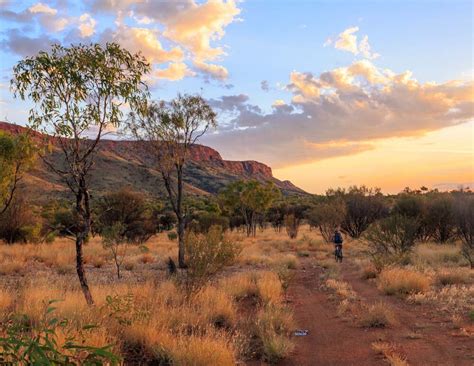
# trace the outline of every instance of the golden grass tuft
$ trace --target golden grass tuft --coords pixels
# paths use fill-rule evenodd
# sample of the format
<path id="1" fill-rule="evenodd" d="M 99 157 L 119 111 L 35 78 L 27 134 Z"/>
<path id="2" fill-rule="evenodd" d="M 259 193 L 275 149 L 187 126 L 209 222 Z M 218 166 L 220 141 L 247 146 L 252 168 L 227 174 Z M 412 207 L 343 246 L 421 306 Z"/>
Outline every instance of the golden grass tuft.
<path id="1" fill-rule="evenodd" d="M 14 302 L 14 297 L 11 291 L 9 291 L 6 289 L 0 288 L 0 313 L 3 313 L 9 311 L 12 306 Z"/>
<path id="2" fill-rule="evenodd" d="M 228 278 L 221 279 L 219 287 L 232 297 L 238 300 L 241 299 L 254 297 L 259 299 L 264 305 L 280 303 L 282 301 L 283 291 L 280 281 L 276 273 L 267 271 L 261 271 L 259 272 L 241 273 Z"/>
<path id="3" fill-rule="evenodd" d="M 329 289 L 333 291 L 339 296 L 344 299 L 353 300 L 357 299 L 357 295 L 352 288 L 349 283 L 339 280 L 333 279 L 329 279 L 325 282 L 325 286 Z"/>
<path id="4" fill-rule="evenodd" d="M 372 349 L 379 354 L 383 355 L 386 361 L 392 366 L 409 366 L 408 362 L 405 357 L 403 357 L 397 353 L 395 346 L 387 342 L 379 341 L 372 343 Z"/>
<path id="5" fill-rule="evenodd" d="M 269 363 L 275 363 L 284 358 L 293 350 L 294 346 L 293 342 L 288 337 L 290 333 L 295 327 L 293 317 L 289 309 L 279 306 L 269 305 L 258 312 L 255 327 L 255 334 L 260 343 L 261 349 L 258 351 L 262 354 L 262 358 Z"/>
<path id="6" fill-rule="evenodd" d="M 471 277 L 471 270 L 464 268 L 443 268 L 436 273 L 436 280 L 437 284 L 442 286 L 460 284 L 468 284 L 472 282 Z"/>
<path id="7" fill-rule="evenodd" d="M 389 295 L 407 295 L 415 293 L 422 293 L 427 291 L 430 289 L 431 279 L 425 274 L 412 270 L 400 268 L 390 268 L 382 271 L 379 276 L 378 281 L 378 288 L 386 294 Z"/>
<path id="8" fill-rule="evenodd" d="M 383 328 L 391 326 L 396 324 L 396 320 L 394 314 L 388 305 L 382 302 L 380 302 L 375 304 L 363 307 L 359 321 L 360 326 L 368 328 Z"/>

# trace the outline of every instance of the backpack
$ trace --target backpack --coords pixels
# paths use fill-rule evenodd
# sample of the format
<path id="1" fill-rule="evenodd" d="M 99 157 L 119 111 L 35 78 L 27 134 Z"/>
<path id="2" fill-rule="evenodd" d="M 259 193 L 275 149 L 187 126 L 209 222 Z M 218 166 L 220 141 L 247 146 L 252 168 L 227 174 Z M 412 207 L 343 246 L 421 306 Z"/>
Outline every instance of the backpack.
<path id="1" fill-rule="evenodd" d="M 334 239 L 334 243 L 337 244 L 342 244 L 343 242 L 342 235 L 338 232 L 336 233 L 335 234 Z"/>

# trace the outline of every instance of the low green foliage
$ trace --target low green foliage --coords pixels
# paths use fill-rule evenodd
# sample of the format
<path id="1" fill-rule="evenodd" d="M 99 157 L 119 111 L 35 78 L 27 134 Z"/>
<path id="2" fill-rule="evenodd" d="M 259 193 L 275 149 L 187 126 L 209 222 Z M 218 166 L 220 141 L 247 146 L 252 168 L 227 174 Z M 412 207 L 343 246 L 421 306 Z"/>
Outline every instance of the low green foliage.
<path id="1" fill-rule="evenodd" d="M 185 239 L 186 251 L 186 262 L 188 267 L 185 273 L 177 279 L 187 292 L 193 292 L 201 288 L 209 279 L 213 275 L 220 271 L 226 266 L 231 265 L 240 254 L 242 249 L 238 244 L 228 238 L 223 232 L 221 227 L 217 226 L 212 226 L 206 234 L 197 234 L 192 232 L 188 232 Z"/>
<path id="2" fill-rule="evenodd" d="M 57 334 L 60 329 L 63 333 L 68 334 L 69 320 L 56 318 L 51 315 L 55 312 L 54 301 L 50 301 L 41 320 L 38 324 L 32 323 L 26 315 L 20 315 L 12 316 L 7 323 L 6 333 L 4 337 L 0 338 L 0 364 L 27 365 L 116 365 L 120 365 L 120 358 L 111 351 L 111 345 L 100 347 L 87 346 L 85 342 L 89 332 L 93 332 L 96 327 L 92 325 L 84 326 L 81 331 L 82 336 L 80 340 L 68 335 L 64 344 L 59 344 Z"/>

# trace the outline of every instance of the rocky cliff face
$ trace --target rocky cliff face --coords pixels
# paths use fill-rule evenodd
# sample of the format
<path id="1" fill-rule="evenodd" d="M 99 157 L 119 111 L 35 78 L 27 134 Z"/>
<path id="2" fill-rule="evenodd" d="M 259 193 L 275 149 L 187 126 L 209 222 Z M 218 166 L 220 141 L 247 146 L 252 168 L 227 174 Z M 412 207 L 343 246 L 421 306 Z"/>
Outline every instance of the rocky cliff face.
<path id="1" fill-rule="evenodd" d="M 235 161 L 223 160 L 220 154 L 212 148 L 200 145 L 194 145 L 191 150 L 190 155 L 191 159 L 196 162 L 200 162 L 223 167 L 231 172 L 236 174 L 256 176 L 269 179 L 273 178 L 272 171 L 270 167 L 262 163 L 255 161 Z"/>
<path id="2" fill-rule="evenodd" d="M 113 140 L 102 140 L 98 147 L 98 153 L 92 176 L 92 186 L 100 193 L 112 189 L 117 189 L 123 186 L 130 186 L 154 195 L 162 195 L 163 191 L 159 173 L 153 168 L 152 157 L 142 142 Z M 191 194 L 216 194 L 230 182 L 242 179 L 255 179 L 261 181 L 271 181 L 287 195 L 295 194 L 300 195 L 306 193 L 288 181 L 281 181 L 273 177 L 271 168 L 263 163 L 252 161 L 232 161 L 224 160 L 216 150 L 202 145 L 194 145 L 190 150 L 190 160 L 186 167 L 185 177 L 186 189 Z M 42 195 L 51 190 L 68 191 L 63 183 L 40 162 L 27 179 L 30 185 L 30 189 L 36 194 Z M 0 121 L 0 129 L 14 134 L 24 132 L 26 128 Z M 57 164 L 61 164 L 62 155 L 58 151 L 53 154 L 53 159 L 57 160 Z M 42 135 L 34 133 L 38 138 Z"/>

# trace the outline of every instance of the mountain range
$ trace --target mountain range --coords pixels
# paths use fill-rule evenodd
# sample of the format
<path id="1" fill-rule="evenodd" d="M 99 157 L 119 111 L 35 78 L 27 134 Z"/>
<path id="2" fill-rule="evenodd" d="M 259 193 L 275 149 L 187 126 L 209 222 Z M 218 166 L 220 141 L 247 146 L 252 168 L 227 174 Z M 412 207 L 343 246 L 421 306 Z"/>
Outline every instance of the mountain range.
<path id="1" fill-rule="evenodd" d="M 110 140 L 104 139 L 99 142 L 98 151 L 91 174 L 91 192 L 98 195 L 127 186 L 152 196 L 163 196 L 165 191 L 158 171 L 153 168 L 152 159 L 144 148 L 140 146 L 143 142 L 120 140 Z M 303 195 L 308 194 L 287 180 L 282 181 L 274 177 L 270 167 L 257 161 L 234 161 L 224 160 L 218 151 L 206 146 L 196 144 L 191 147 L 188 162 L 185 168 L 185 192 L 194 195 L 215 195 L 228 184 L 234 181 L 255 179 L 261 182 L 272 182 L 281 190 L 284 195 Z M 38 202 L 45 202 L 52 198 L 57 198 L 68 195 L 68 187 L 39 159 L 32 170 L 24 177 L 24 182 L 31 199 Z M 25 127 L 5 122 L 0 122 L 0 129 L 15 135 L 26 131 Z M 50 159 L 61 163 L 62 155 L 58 148 L 53 148 Z"/>

